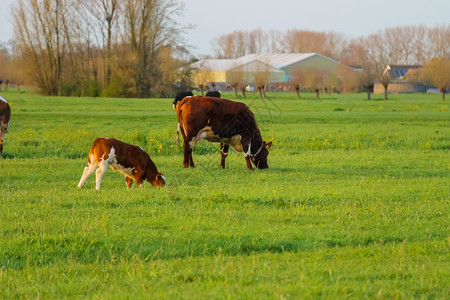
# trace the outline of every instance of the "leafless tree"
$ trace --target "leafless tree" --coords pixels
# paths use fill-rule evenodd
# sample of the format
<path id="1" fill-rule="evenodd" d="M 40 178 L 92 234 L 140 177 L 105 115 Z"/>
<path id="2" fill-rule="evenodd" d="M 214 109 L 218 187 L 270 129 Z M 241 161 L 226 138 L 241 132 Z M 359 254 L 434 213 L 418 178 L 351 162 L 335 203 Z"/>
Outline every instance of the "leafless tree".
<path id="1" fill-rule="evenodd" d="M 5 88 L 7 91 L 7 81 L 9 76 L 8 71 L 11 59 L 11 57 L 7 48 L 1 44 L 0 45 L 0 93 L 1 91 L 1 86 L 4 82 L 5 84 Z"/>
<path id="2" fill-rule="evenodd" d="M 335 59 L 339 59 L 342 51 L 348 42 L 346 37 L 342 34 L 331 32 L 322 32 L 306 30 L 288 29 L 281 39 L 281 44 L 283 52 L 294 53 L 308 53 L 315 52 Z"/>
<path id="3" fill-rule="evenodd" d="M 226 75 L 227 81 L 232 88 L 233 88 L 234 92 L 235 99 L 239 98 L 238 97 L 237 94 L 237 90 L 241 84 L 242 85 L 244 82 L 244 72 L 243 67 L 236 64 L 235 66 L 228 71 Z"/>
<path id="4" fill-rule="evenodd" d="M 415 64 L 420 65 L 424 63 L 429 52 L 429 43 L 426 42 L 427 36 L 427 28 L 423 25 L 421 25 L 416 27 L 414 31 L 415 33 L 413 38 L 411 42 L 411 49 L 412 62 Z"/>
<path id="5" fill-rule="evenodd" d="M 260 29 L 257 29 L 250 32 L 248 37 L 249 37 L 248 53 L 253 54 L 260 54 L 265 52 L 267 48 L 268 40 L 268 34 L 264 32 L 264 31 Z"/>
<path id="6" fill-rule="evenodd" d="M 210 82 L 214 81 L 213 74 L 213 72 L 209 65 L 205 63 L 196 70 L 194 70 L 194 83 L 200 88 L 202 96 L 203 94 L 204 96 L 204 91 L 207 87 L 209 82 Z"/>
<path id="7" fill-rule="evenodd" d="M 445 94 L 446 90 L 450 87 L 450 57 L 435 57 L 428 62 L 423 68 L 422 73 L 423 79 L 431 85 L 437 87 L 441 93 L 441 97 L 442 101 L 445 101 Z"/>
<path id="8" fill-rule="evenodd" d="M 388 64 L 391 63 L 390 55 L 391 53 L 391 45 L 387 42 L 388 30 L 380 31 L 378 33 L 369 35 L 365 40 L 366 49 L 369 61 L 369 66 L 373 71 L 374 76 L 375 74 L 375 79 L 379 81 L 383 85 L 384 89 L 384 95 L 386 101 L 387 99 L 388 92 L 388 88 L 390 81 L 389 76 L 386 76 L 385 69 Z"/>
<path id="9" fill-rule="evenodd" d="M 65 0 L 44 0 L 40 1 L 30 0 L 18 0 L 18 4 L 12 7 L 12 13 L 14 20 L 14 24 L 16 31 L 16 37 L 17 50 L 20 51 L 22 57 L 26 58 L 29 62 L 29 75 L 40 90 L 47 95 L 58 95 L 61 87 L 63 69 L 63 65 L 67 49 L 65 45 L 69 43 L 68 36 L 64 34 L 64 27 L 72 21 L 65 19 L 71 15 L 67 11 L 68 7 Z"/>
<path id="10" fill-rule="evenodd" d="M 320 89 L 324 87 L 325 71 L 317 68 L 315 67 L 308 67 L 303 71 L 304 81 L 305 88 L 307 88 L 316 93 L 316 98 L 319 99 L 319 95 Z"/>
<path id="11" fill-rule="evenodd" d="M 89 43 L 90 41 L 89 34 L 92 34 L 95 38 L 96 43 L 99 47 L 102 56 L 104 68 L 104 86 L 109 86 L 112 70 L 112 52 L 113 38 L 115 31 L 118 31 L 118 17 L 119 0 L 87 0 L 78 2 L 77 11 L 79 12 L 80 16 L 85 18 L 85 25 L 89 35 L 84 39 Z"/>
<path id="12" fill-rule="evenodd" d="M 164 63 L 161 59 L 161 51 L 163 51 L 166 45 L 175 45 L 179 38 L 180 30 L 177 23 L 173 17 L 180 13 L 182 7 L 180 3 L 175 0 L 130 0 L 128 1 L 123 1 L 121 6 L 124 16 L 124 21 L 122 41 L 124 51 L 122 53 L 124 61 L 132 65 L 134 86 L 137 97 L 149 97 L 152 93 L 152 88 L 160 76 L 160 64 Z"/>
<path id="13" fill-rule="evenodd" d="M 273 53 L 271 54 L 277 53 L 284 52 L 281 47 L 280 43 L 280 39 L 282 36 L 282 35 L 281 31 L 272 29 L 273 30 L 269 30 L 268 34 L 267 53 Z"/>
<path id="14" fill-rule="evenodd" d="M 305 85 L 305 78 L 303 70 L 297 67 L 292 72 L 292 74 L 289 80 L 290 83 L 296 92 L 297 98 L 300 99 L 301 99 L 300 91 Z"/>
<path id="15" fill-rule="evenodd" d="M 270 81 L 270 73 L 269 66 L 266 64 L 257 64 L 255 67 L 253 74 L 253 82 L 255 89 L 259 91 L 260 98 L 266 98 L 265 92 L 265 88 Z"/>
<path id="16" fill-rule="evenodd" d="M 214 47 L 215 55 L 218 58 L 237 58 L 245 55 L 248 53 L 249 43 L 249 33 L 246 31 L 234 31 L 231 33 L 222 35 L 215 39 L 213 43 Z"/>
<path id="17" fill-rule="evenodd" d="M 328 72 L 325 74 L 324 83 L 325 88 L 327 89 L 329 93 L 331 93 L 335 92 L 335 90 L 339 88 L 341 84 L 341 80 L 339 76 L 337 71 L 333 72 Z"/>
<path id="18" fill-rule="evenodd" d="M 339 64 L 338 68 L 337 69 L 337 75 L 339 79 L 341 91 L 342 93 L 346 93 L 357 92 L 359 88 L 361 85 L 361 72 L 358 71 L 353 69 L 347 65 L 343 64 Z"/>
<path id="19" fill-rule="evenodd" d="M 450 23 L 446 25 L 439 25 L 435 27 L 430 29 L 428 33 L 430 37 L 429 38 L 431 45 L 431 49 L 432 55 L 428 58 L 430 59 L 434 57 L 450 57 Z"/>

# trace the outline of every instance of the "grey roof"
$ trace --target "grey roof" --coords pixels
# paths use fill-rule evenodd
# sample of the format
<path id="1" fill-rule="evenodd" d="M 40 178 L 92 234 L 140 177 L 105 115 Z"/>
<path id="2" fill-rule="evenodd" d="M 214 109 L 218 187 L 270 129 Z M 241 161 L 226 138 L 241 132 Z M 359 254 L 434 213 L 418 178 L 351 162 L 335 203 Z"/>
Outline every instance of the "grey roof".
<path id="1" fill-rule="evenodd" d="M 215 71 L 227 71 L 233 68 L 250 63 L 250 62 L 257 61 L 267 64 L 274 68 L 281 69 L 288 66 L 303 60 L 310 58 L 314 56 L 320 56 L 328 60 L 338 63 L 338 62 L 332 59 L 317 53 L 280 53 L 278 54 L 252 54 L 246 55 L 236 59 L 209 59 L 201 60 L 190 65 L 190 67 L 195 68 L 208 70 Z"/>
<path id="2" fill-rule="evenodd" d="M 281 53 L 279 54 L 253 54 L 247 55 L 241 58 L 243 60 L 258 60 L 268 64 L 276 68 L 280 69 L 298 62 L 314 56 L 320 54 L 314 53 Z"/>
<path id="3" fill-rule="evenodd" d="M 219 71 L 226 71 L 230 69 L 238 66 L 239 64 L 236 63 L 236 59 L 204 59 L 191 64 L 190 67 L 192 68 L 204 70 Z"/>

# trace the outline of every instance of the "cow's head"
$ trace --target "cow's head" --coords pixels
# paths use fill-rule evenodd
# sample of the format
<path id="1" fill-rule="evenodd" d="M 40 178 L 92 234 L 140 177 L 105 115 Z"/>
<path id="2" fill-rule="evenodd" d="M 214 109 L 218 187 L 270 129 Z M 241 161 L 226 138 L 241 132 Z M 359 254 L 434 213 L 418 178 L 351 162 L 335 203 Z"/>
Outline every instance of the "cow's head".
<path id="1" fill-rule="evenodd" d="M 146 179 L 149 182 L 154 186 L 157 187 L 159 186 L 164 187 L 165 185 L 165 176 L 161 173 L 157 173 L 157 174 L 151 177 Z"/>
<path id="2" fill-rule="evenodd" d="M 267 163 L 267 158 L 269 153 L 268 150 L 272 145 L 272 142 L 268 142 L 262 141 L 262 144 L 258 150 L 255 154 L 251 154 L 250 157 L 251 160 L 256 167 L 260 169 L 265 169 L 269 167 Z"/>

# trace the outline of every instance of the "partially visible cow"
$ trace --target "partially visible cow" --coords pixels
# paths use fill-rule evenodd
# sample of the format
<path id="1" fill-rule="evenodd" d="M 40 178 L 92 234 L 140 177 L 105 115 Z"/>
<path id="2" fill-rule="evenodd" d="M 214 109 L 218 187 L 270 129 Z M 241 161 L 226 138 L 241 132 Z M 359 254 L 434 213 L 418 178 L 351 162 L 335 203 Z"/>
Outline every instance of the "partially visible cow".
<path id="1" fill-rule="evenodd" d="M 3 141 L 6 134 L 7 133 L 10 122 L 11 111 L 10 107 L 8 103 L 4 98 L 0 96 L 0 156 L 2 155 L 3 145 Z"/>
<path id="2" fill-rule="evenodd" d="M 205 96 L 208 97 L 222 98 L 221 97 L 221 93 L 218 91 L 208 91 Z"/>
<path id="3" fill-rule="evenodd" d="M 187 92 L 182 92 L 176 95 L 176 96 L 173 102 L 173 109 L 177 108 L 176 107 L 176 104 L 184 98 L 188 96 L 193 96 L 193 93 L 190 91 L 185 91 Z"/>
<path id="4" fill-rule="evenodd" d="M 154 186 L 165 186 L 165 178 L 163 174 L 159 173 L 154 163 L 143 149 L 137 146 L 125 143 L 113 138 L 97 138 L 93 143 L 88 156 L 88 164 L 85 168 L 77 188 L 81 188 L 88 177 L 96 170 L 96 189 L 100 190 L 101 180 L 109 164 L 113 170 L 117 170 L 125 175 L 126 184 L 129 189 L 134 179 L 141 188 L 144 180 L 148 181 Z"/>
<path id="5" fill-rule="evenodd" d="M 225 168 L 225 161 L 228 153 L 229 145 L 238 152 L 243 152 L 248 169 L 252 169 L 252 162 L 258 169 L 263 169 L 268 168 L 267 160 L 268 150 L 271 146 L 272 142 L 267 143 L 262 140 L 261 134 L 255 120 L 254 115 L 248 106 L 243 103 L 228 100 L 209 97 L 197 96 L 191 96 L 183 99 L 176 107 L 177 111 L 178 125 L 182 133 L 184 140 L 184 154 L 183 167 L 194 167 L 192 155 L 192 149 L 197 142 L 205 139 L 210 142 L 221 142 L 221 158 L 220 167 Z"/>

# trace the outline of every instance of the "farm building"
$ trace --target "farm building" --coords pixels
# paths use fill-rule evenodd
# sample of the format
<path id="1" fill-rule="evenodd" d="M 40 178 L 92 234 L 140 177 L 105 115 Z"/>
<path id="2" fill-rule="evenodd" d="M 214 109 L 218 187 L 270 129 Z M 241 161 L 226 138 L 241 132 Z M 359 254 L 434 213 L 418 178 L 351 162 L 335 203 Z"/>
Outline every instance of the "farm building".
<path id="1" fill-rule="evenodd" d="M 237 73 L 241 72 L 245 81 L 252 82 L 256 74 L 263 72 L 267 73 L 269 78 L 268 82 L 275 83 L 288 82 L 293 73 L 298 69 L 303 70 L 312 67 L 322 70 L 328 73 L 334 72 L 337 69 L 339 62 L 317 53 L 282 53 L 278 54 L 251 54 L 235 59 L 207 59 L 201 60 L 190 65 L 188 67 L 194 70 L 194 81 L 197 85 L 202 84 L 207 84 L 213 82 L 217 85 L 227 85 Z"/>
<path id="2" fill-rule="evenodd" d="M 383 75 L 388 77 L 390 82 L 388 88 L 388 93 L 405 93 L 422 92 L 426 92 L 427 86 L 421 82 L 416 81 L 412 80 L 407 80 L 408 75 L 410 75 L 414 72 L 416 72 L 423 66 L 417 65 L 387 65 L 384 71 Z M 374 93 L 379 94 L 384 93 L 384 86 L 380 83 L 375 83 L 374 88 Z"/>

